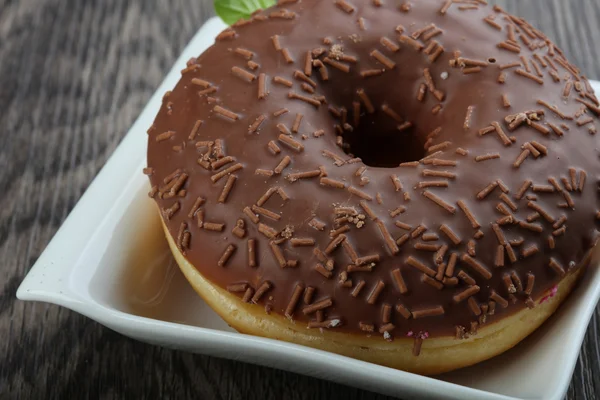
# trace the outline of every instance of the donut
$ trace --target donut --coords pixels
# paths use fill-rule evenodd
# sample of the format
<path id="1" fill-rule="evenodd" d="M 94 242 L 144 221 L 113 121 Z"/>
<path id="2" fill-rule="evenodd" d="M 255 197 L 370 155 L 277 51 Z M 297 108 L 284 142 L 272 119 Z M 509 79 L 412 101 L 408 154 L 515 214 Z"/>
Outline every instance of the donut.
<path id="1" fill-rule="evenodd" d="M 597 183 L 599 147 L 596 136 L 600 106 L 588 81 L 549 38 L 524 20 L 482 0 L 428 0 L 416 1 L 364 0 L 285 0 L 221 31 L 212 47 L 188 63 L 174 89 L 165 93 L 159 113 L 148 131 L 147 169 L 151 187 L 149 194 L 158 206 L 167 240 L 180 267 L 194 289 L 224 320 L 240 332 L 292 342 L 419 374 L 436 374 L 478 363 L 510 349 L 540 326 L 570 293 L 594 256 L 599 220 Z"/>

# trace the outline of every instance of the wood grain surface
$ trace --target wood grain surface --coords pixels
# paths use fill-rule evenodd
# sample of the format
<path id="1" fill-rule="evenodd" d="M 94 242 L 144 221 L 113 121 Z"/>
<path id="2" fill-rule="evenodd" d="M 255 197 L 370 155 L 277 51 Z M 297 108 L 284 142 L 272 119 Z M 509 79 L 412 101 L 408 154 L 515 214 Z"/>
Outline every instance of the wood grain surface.
<path id="1" fill-rule="evenodd" d="M 73 312 L 55 306 L 17 301 L 14 296 L 18 285 L 124 135 L 184 46 L 207 18 L 213 15 L 211 1 L 200 0 L 0 0 L 0 398 L 44 399 L 130 398 L 271 399 L 382 399 L 386 397 L 317 379 L 248 364 L 164 349 L 131 340 Z M 591 79 L 600 79 L 600 2 L 596 0 L 509 0 L 497 2 L 509 10 L 530 20 L 550 36 Z M 587 333 L 568 394 L 569 399 L 592 399 L 600 397 L 600 308 L 597 309 Z"/>

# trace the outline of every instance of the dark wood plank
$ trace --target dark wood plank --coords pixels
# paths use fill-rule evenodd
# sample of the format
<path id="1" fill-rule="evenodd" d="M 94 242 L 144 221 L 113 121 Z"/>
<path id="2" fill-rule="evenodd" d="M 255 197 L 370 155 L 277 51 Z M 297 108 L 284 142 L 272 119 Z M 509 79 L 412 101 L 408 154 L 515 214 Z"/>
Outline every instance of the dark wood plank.
<path id="1" fill-rule="evenodd" d="M 383 399 L 387 397 L 360 390 L 294 374 L 232 361 L 174 351 L 143 344 L 121 336 L 78 314 L 53 306 L 15 301 L 15 292 L 21 280 L 133 122 L 183 47 L 206 19 L 212 16 L 212 3 L 205 0 L 114 0 L 92 1 L 70 0 L 0 0 L 0 198 L 0 346 L 0 398 L 155 398 L 250 399 Z M 547 33 L 590 78 L 600 79 L 600 3 L 596 0 L 507 0 L 498 2 L 509 10 L 530 20 Z M 588 330 L 568 395 L 568 399 L 595 399 L 600 391 L 600 312 L 598 308 Z"/>

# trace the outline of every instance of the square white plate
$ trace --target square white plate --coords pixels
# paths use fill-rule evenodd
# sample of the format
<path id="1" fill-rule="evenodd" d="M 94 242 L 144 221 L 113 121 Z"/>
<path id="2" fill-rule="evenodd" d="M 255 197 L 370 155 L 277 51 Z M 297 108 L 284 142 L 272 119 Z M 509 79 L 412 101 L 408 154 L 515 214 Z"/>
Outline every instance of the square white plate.
<path id="1" fill-rule="evenodd" d="M 518 399 L 561 399 L 567 390 L 586 328 L 600 296 L 600 268 L 590 268 L 578 289 L 543 327 L 509 352 L 476 366 L 433 378 L 416 375 L 297 345 L 237 333 L 215 314 L 192 290 L 172 259 L 160 226 L 159 216 L 147 194 L 149 186 L 141 171 L 145 163 L 147 128 L 151 125 L 165 91 L 174 87 L 187 60 L 199 54 L 212 44 L 217 33 L 225 27 L 219 19 L 211 19 L 197 33 L 115 152 L 93 182 L 26 277 L 17 293 L 18 299 L 49 302 L 66 307 L 89 317 L 123 334 L 149 343 L 274 367 L 405 398 Z M 593 82 L 596 91 L 600 93 L 600 84 Z"/>

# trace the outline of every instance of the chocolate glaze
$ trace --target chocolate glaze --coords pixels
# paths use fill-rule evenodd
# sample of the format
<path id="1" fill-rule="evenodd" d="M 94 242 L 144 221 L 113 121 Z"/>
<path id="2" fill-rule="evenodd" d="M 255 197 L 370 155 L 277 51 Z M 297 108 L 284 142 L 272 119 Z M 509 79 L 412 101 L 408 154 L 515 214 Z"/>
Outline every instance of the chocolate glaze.
<path id="1" fill-rule="evenodd" d="M 256 14 L 251 23 L 240 23 L 224 32 L 213 46 L 190 63 L 174 90 L 165 96 L 162 107 L 149 132 L 148 161 L 152 186 L 164 187 L 164 179 L 178 169 L 189 176 L 176 196 L 151 192 L 163 212 L 163 219 L 188 260 L 209 280 L 222 287 L 241 282 L 256 290 L 268 280 L 267 290 L 258 301 L 273 313 L 284 314 L 297 284 L 316 288 L 312 303 L 331 297 L 333 305 L 324 309 L 323 318 L 341 320 L 333 329 L 360 333 L 359 324 L 381 326 L 393 336 L 425 331 L 431 336 L 454 335 L 457 325 L 470 329 L 473 322 L 490 323 L 533 304 L 524 291 L 530 273 L 536 277 L 531 296 L 536 303 L 563 278 L 550 264 L 550 257 L 567 271 L 579 265 L 594 243 L 596 232 L 598 141 L 594 134 L 596 101 L 587 82 L 547 38 L 524 22 L 485 5 L 453 4 L 444 14 L 441 0 L 423 0 L 407 6 L 396 1 L 378 2 L 352 0 L 351 5 L 330 0 L 303 0 L 284 4 Z M 334 207 L 353 207 L 361 215 L 360 197 L 347 190 L 351 185 L 373 198 L 365 201 L 380 222 L 368 217 L 348 223 L 350 229 L 343 234 L 359 256 L 380 255 L 371 272 L 347 272 L 351 284 L 341 285 L 339 275 L 353 263 L 341 245 L 330 254 L 334 264 L 330 279 L 316 271 L 315 247 L 324 251 L 332 240 L 329 232 L 341 226 L 334 224 Z M 532 222 L 542 228 L 541 233 L 514 223 L 500 226 L 507 240 L 513 240 L 517 261 L 513 263 L 505 250 L 503 267 L 494 267 L 499 242 L 491 224 L 504 215 L 497 209 L 504 184 L 510 191 L 507 195 L 518 208 L 513 217 L 523 222 L 533 211 L 526 196 L 557 220 L 564 214 L 566 233 L 558 232 L 543 216 Z M 452 297 L 469 287 L 462 278 L 454 287 L 437 283 L 407 261 L 410 257 L 437 271 L 433 252 L 413 247 L 418 243 L 449 246 L 442 261 L 447 264 L 452 252 L 459 254 L 453 277 L 469 275 L 480 288 L 471 301 L 454 302 Z M 268 240 L 245 213 L 271 187 L 282 187 L 289 201 L 275 193 L 261 206 L 281 216 L 278 222 L 259 214 L 260 222 L 275 229 L 284 260 L 297 260 L 297 265 L 281 268 Z M 317 57 L 327 69 L 328 81 L 323 81 L 316 61 L 309 78 L 316 83 L 314 95 L 303 89 L 294 71 L 304 71 L 306 52 L 322 47 L 326 51 Z M 443 32 L 431 38 L 423 33 L 417 40 L 424 48 L 435 39 L 445 50 L 435 61 L 399 34 L 410 35 L 431 23 Z M 222 139 L 223 154 L 210 153 L 210 162 L 229 155 L 236 160 L 211 172 L 196 162 L 208 150 L 194 143 Z M 457 166 L 439 166 L 423 161 L 416 167 L 397 167 L 398 163 L 418 160 L 428 153 L 423 147 L 447 142 L 451 143 L 433 158 L 457 162 Z M 505 116 L 531 110 L 545 110 L 538 122 L 546 134 L 525 123 L 510 132 Z M 577 186 L 584 170 L 587 176 L 582 191 L 568 191 L 575 207 L 564 208 L 562 176 L 570 180 L 569 168 L 576 168 Z M 382 223 L 395 241 L 423 224 L 435 241 L 411 238 L 397 247 L 386 243 L 380 229 Z M 218 202 L 229 176 L 212 183 L 211 176 L 237 163 L 243 164 L 224 203 Z M 206 221 L 225 224 L 223 231 L 200 229 L 189 213 L 199 195 L 206 200 L 200 207 Z M 562 192 L 529 191 L 519 200 L 515 196 L 525 180 L 548 186 L 548 177 L 556 177 Z M 442 306 L 444 314 L 405 319 L 395 307 L 398 303 L 413 311 Z M 513 164 L 529 141 L 536 141 L 547 148 L 547 154 L 529 155 L 517 169 Z M 277 139 L 282 131 L 291 130 L 299 112 L 302 116 L 298 131 L 288 135 L 304 147 L 299 152 Z M 505 309 L 496 301 L 494 315 L 476 316 L 473 305 L 488 307 L 494 292 L 509 302 Z M 289 182 L 288 174 L 315 170 L 322 166 L 331 182 L 316 177 Z M 326 149 L 344 160 L 360 155 L 369 165 L 360 177 L 356 172 L 364 163 L 348 161 L 339 166 L 321 152 Z M 515 142 L 506 146 L 496 131 L 479 136 L 478 131 L 496 121 Z M 422 102 L 416 100 L 428 67 L 439 98 L 428 89 Z M 479 72 L 462 71 L 473 66 L 454 62 L 457 49 L 462 57 L 486 62 Z M 511 301 L 504 276 L 515 271 L 522 284 Z M 497 47 L 510 36 L 509 25 L 514 23 L 519 53 Z M 327 108 L 347 109 L 342 149 L 335 142 L 343 122 Z M 296 321 L 316 321 L 318 312 L 304 316 L 302 295 L 292 315 Z M 292 161 L 272 177 L 254 173 L 257 168 L 272 171 L 287 154 Z M 316 106 L 288 96 L 291 91 L 310 98 L 323 95 L 326 102 Z M 248 266 L 247 240 L 255 239 L 257 268 Z M 381 110 L 384 104 L 414 126 L 399 132 L 400 120 Z M 559 108 L 566 116 L 583 115 L 566 120 L 536 102 L 540 99 Z M 425 170 L 448 171 L 456 175 L 453 179 L 423 176 Z M 476 195 L 498 178 L 503 183 L 480 201 Z M 402 295 L 391 274 L 399 267 L 407 289 Z M 461 199 L 482 227 L 476 230 L 458 204 Z M 444 223 L 462 240 L 457 246 L 438 228 Z M 418 188 L 419 181 L 448 181 L 447 187 Z M 315 246 L 293 246 L 289 238 L 314 238 Z M 384 304 L 394 306 L 389 326 L 381 320 Z M 265 74 L 267 96 L 259 100 L 259 76 Z M 216 104 L 235 113 L 235 121 L 215 111 Z M 261 114 L 266 117 L 257 132 L 249 133 L 249 128 Z M 345 73 L 323 59 L 327 56 L 351 69 Z M 464 254 L 474 249 L 470 257 L 490 272 L 478 271 Z M 496 152 L 501 157 L 477 162 L 474 157 Z M 501 70 L 502 65 L 523 61 L 518 57 L 526 56 L 527 64 Z M 360 71 L 384 69 L 380 75 L 363 78 Z M 308 223 L 315 217 L 326 225 L 321 232 Z M 276 76 L 292 81 L 292 89 L 273 81 Z M 214 91 L 192 82 L 195 77 L 209 82 Z M 281 152 L 274 156 L 267 144 L 275 140 Z M 360 102 L 359 125 L 355 125 L 354 102 Z M 356 298 L 350 295 L 362 279 L 366 282 Z M 398 52 L 381 42 L 384 36 L 398 46 Z M 403 188 L 397 191 L 390 175 L 397 175 Z M 379 59 L 371 53 L 376 49 L 395 64 Z M 193 140 L 188 139 L 198 120 L 203 120 Z M 361 89 L 375 109 L 371 114 L 361 93 Z M 395 220 L 412 226 L 409 232 L 395 225 Z M 428 134 L 440 126 L 442 131 L 428 142 Z M 277 34 L 282 50 L 276 51 L 272 37 Z M 402 205 L 406 211 L 393 217 L 389 214 Z M 245 226 L 232 233 L 240 218 Z M 471 105 L 472 113 L 465 128 L 466 113 Z M 504 107 L 502 94 L 506 95 L 511 107 Z M 590 116 L 594 119 L 583 126 L 577 125 Z M 517 72 L 529 70 L 536 79 Z M 550 249 L 549 236 L 554 237 L 554 249 Z M 560 137 L 550 126 L 565 132 Z M 457 154 L 459 148 L 469 151 L 466 155 Z M 284 107 L 289 112 L 274 117 Z M 237 66 L 248 73 L 232 71 Z M 322 137 L 312 134 L 324 129 Z M 588 102 L 589 109 L 576 99 Z M 439 104 L 442 110 L 431 112 Z"/>

